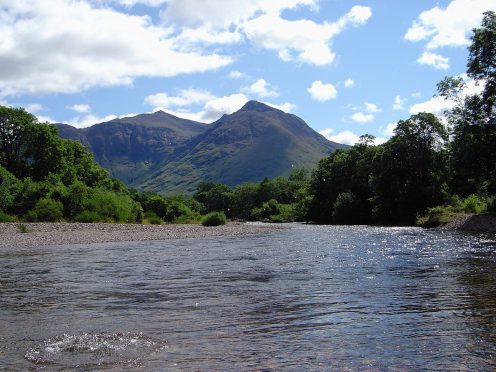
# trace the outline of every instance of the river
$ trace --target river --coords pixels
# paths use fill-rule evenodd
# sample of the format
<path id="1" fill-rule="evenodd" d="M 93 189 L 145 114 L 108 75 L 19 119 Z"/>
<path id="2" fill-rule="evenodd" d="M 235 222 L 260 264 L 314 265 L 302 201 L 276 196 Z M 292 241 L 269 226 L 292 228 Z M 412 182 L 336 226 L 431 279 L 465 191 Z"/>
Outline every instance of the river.
<path id="1" fill-rule="evenodd" d="M 496 237 L 455 232 L 403 228 L 308 226 L 295 224 L 283 231 L 255 236 L 81 245 L 9 249 L 0 250 L 0 370 L 46 369 L 109 370 L 135 369 L 144 370 L 375 370 L 494 370 L 496 366 Z"/>

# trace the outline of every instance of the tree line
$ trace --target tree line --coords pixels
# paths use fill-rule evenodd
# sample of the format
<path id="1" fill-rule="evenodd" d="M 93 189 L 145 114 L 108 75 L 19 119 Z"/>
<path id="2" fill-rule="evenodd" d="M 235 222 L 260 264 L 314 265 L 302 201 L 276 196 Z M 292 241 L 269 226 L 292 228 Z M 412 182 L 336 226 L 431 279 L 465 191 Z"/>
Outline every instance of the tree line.
<path id="1" fill-rule="evenodd" d="M 447 77 L 438 84 L 438 95 L 454 102 L 454 107 L 445 113 L 445 123 L 431 113 L 420 113 L 398 122 L 393 136 L 384 144 L 374 145 L 374 136 L 364 135 L 357 144 L 346 150 L 338 150 L 320 161 L 315 170 L 295 169 L 288 176 L 230 187 L 221 183 L 201 182 L 191 198 L 183 195 L 169 196 L 129 189 L 121 182 L 110 177 L 107 171 L 94 162 L 92 154 L 78 142 L 60 138 L 54 125 L 39 123 L 35 117 L 21 108 L 0 107 L 0 220 L 107 222 L 191 223 L 201 221 L 204 215 L 214 212 L 222 213 L 210 217 L 222 220 L 226 216 L 232 219 L 279 222 L 306 221 L 325 224 L 436 225 L 458 212 L 496 212 L 496 18 L 495 12 L 485 12 L 481 27 L 473 30 L 467 66 L 467 76 L 481 88 L 479 93 L 466 94 L 466 81 L 460 77 Z"/>

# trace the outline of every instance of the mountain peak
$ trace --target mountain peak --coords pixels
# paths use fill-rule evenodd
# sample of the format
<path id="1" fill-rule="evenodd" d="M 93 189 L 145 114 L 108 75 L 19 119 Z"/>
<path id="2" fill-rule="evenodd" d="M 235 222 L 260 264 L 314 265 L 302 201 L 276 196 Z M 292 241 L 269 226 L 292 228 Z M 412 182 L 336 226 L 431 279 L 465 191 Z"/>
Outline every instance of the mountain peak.
<path id="1" fill-rule="evenodd" d="M 246 103 L 239 111 L 250 111 L 263 112 L 278 111 L 278 110 L 274 108 L 263 103 L 257 101 L 251 100 Z"/>

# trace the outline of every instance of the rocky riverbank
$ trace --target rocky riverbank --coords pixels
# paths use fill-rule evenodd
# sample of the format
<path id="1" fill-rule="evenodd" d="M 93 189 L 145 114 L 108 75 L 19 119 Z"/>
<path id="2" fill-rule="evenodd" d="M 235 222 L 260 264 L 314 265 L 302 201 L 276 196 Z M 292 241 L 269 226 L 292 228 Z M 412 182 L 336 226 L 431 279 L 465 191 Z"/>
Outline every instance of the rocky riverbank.
<path id="1" fill-rule="evenodd" d="M 189 238 L 203 238 L 217 236 L 237 236 L 267 233 L 286 228 L 280 225 L 231 222 L 223 226 L 207 227 L 192 224 L 154 225 L 126 224 L 94 223 L 89 224 L 77 223 L 0 223 L 0 248 L 11 248 L 33 246 L 102 243 L 107 242 L 130 241 L 163 240 Z"/>
<path id="2" fill-rule="evenodd" d="M 441 229 L 450 230 L 457 230 L 472 231 L 483 232 L 496 233 L 496 218 L 488 214 L 477 215 L 471 214 L 456 214 L 449 222 L 445 224 L 440 227 Z"/>

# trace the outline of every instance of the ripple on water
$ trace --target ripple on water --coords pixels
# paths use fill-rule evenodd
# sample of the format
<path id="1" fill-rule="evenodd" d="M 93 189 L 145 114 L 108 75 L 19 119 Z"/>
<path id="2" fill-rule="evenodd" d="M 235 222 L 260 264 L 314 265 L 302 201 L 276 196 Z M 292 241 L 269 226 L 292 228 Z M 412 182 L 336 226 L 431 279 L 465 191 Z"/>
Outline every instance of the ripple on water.
<path id="1" fill-rule="evenodd" d="M 83 333 L 73 335 L 65 334 L 44 340 L 42 343 L 30 349 L 26 352 L 25 357 L 28 361 L 38 365 L 52 365 L 62 368 L 86 368 L 103 366 L 108 365 L 114 366 L 118 365 L 127 366 L 139 366 L 144 358 L 150 355 L 166 348 L 165 342 L 153 339 L 141 333 Z"/>

